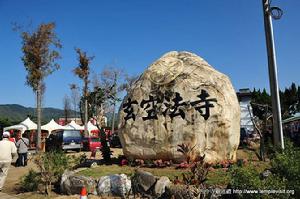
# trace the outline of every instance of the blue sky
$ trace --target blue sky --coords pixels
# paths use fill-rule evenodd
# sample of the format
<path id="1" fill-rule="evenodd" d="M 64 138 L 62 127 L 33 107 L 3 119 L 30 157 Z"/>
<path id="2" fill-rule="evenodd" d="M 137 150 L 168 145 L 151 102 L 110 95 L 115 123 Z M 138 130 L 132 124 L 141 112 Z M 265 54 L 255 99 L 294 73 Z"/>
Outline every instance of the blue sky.
<path id="1" fill-rule="evenodd" d="M 44 100 L 44 106 L 61 108 L 64 95 L 70 94 L 69 83 L 76 83 L 81 85 L 81 81 L 71 73 L 77 62 L 74 46 L 81 48 L 91 55 L 95 56 L 91 66 L 93 71 L 99 72 L 107 65 L 113 63 L 130 74 L 140 74 L 154 61 L 166 52 L 174 50 L 180 50 L 190 51 L 202 57 L 215 68 L 229 76 L 236 90 L 247 87 L 251 88 L 269 88 L 266 51 L 262 12 L 261 0 L 218 0 L 214 1 L 208 0 L 110 0 L 89 0 L 85 1 L 81 0 L 0 0 L 0 104 L 8 104 L 15 103 L 27 106 L 35 106 L 35 96 L 31 89 L 25 85 L 26 72 L 21 59 L 21 40 L 19 34 L 13 31 L 11 23 L 28 24 L 31 20 L 34 28 L 40 23 L 54 21 L 57 25 L 56 32 L 63 45 L 61 52 L 62 59 L 58 61 L 62 67 L 46 79 L 46 92 Z M 284 12 L 282 19 L 273 22 L 276 44 L 279 78 L 279 84 L 281 88 L 287 87 L 293 82 L 300 84 L 300 71 L 299 67 L 300 59 L 300 14 L 298 10 L 300 6 L 300 0 L 273 0 L 273 5 L 279 6 Z"/>

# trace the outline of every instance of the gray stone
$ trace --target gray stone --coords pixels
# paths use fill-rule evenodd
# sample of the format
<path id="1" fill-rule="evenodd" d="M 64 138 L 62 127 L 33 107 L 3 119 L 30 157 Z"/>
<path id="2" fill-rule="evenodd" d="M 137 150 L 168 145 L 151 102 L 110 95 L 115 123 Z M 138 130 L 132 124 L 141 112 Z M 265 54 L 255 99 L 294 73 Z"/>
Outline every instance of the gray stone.
<path id="1" fill-rule="evenodd" d="M 110 176 L 102 176 L 99 180 L 97 186 L 97 191 L 98 195 L 107 196 L 105 195 L 109 195 L 113 194 L 111 192 L 111 185 Z"/>
<path id="2" fill-rule="evenodd" d="M 104 196 L 118 196 L 124 198 L 125 198 L 131 189 L 131 182 L 129 178 L 124 174 L 119 174 L 121 175 L 116 174 L 114 175 L 104 176 L 100 178 L 97 187 L 97 191 L 99 195 Z"/>
<path id="3" fill-rule="evenodd" d="M 89 177 L 81 176 L 75 176 L 73 172 L 66 171 L 62 176 L 61 182 L 60 185 L 61 193 L 69 195 L 78 194 L 80 194 L 82 187 L 84 187 L 86 188 L 88 193 L 91 194 L 97 195 L 96 187 L 96 183 L 94 179 Z"/>
<path id="4" fill-rule="evenodd" d="M 240 109 L 238 100 L 234 89 L 228 77 L 211 67 L 206 61 L 194 54 L 187 52 L 178 52 L 174 51 L 166 54 L 152 64 L 148 68 L 131 87 L 127 95 L 124 99 L 120 111 L 119 135 L 122 145 L 124 155 L 129 158 L 146 160 L 153 159 L 172 160 L 176 162 L 180 162 L 185 159 L 184 155 L 177 151 L 179 144 L 185 144 L 195 148 L 192 153 L 192 158 L 196 159 L 200 155 L 205 154 L 205 162 L 217 162 L 223 160 L 236 160 L 236 151 L 239 145 L 240 129 Z M 159 101 L 154 101 L 154 108 L 152 103 L 147 103 L 151 95 L 154 99 Z M 175 100 L 177 96 L 179 107 L 175 107 Z M 209 103 L 207 109 L 202 107 L 205 103 Z M 155 119 L 149 119 L 149 113 Z M 128 105 L 129 99 L 134 103 Z"/>
<path id="5" fill-rule="evenodd" d="M 111 183 L 111 190 L 113 194 L 113 195 L 123 197 L 121 198 L 125 198 L 127 194 L 128 194 L 131 189 L 131 182 L 125 174 L 121 174 L 119 175 L 113 175 L 110 177 Z"/>
<path id="6" fill-rule="evenodd" d="M 153 187 L 157 180 L 158 179 L 149 172 L 144 171 L 140 170 L 139 170 L 135 172 L 134 180 L 135 186 L 136 186 L 143 189 L 142 190 L 138 190 L 138 192 L 145 193 L 147 192 Z"/>
<path id="7" fill-rule="evenodd" d="M 154 189 L 154 194 L 158 197 L 160 197 L 164 192 L 165 194 L 165 188 L 170 186 L 171 182 L 168 177 L 164 176 L 160 177 L 159 179 L 156 183 Z"/>

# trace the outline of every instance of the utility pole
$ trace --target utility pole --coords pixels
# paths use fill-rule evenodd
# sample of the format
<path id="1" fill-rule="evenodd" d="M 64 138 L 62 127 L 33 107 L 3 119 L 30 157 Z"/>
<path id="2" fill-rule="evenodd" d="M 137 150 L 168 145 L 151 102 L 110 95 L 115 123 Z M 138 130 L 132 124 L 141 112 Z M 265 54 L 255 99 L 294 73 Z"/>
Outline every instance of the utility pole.
<path id="1" fill-rule="evenodd" d="M 264 25 L 265 31 L 266 43 L 268 58 L 268 63 L 269 79 L 272 102 L 273 122 L 273 137 L 274 145 L 279 146 L 284 149 L 283 133 L 282 126 L 281 111 L 279 93 L 278 81 L 277 72 L 277 68 L 275 48 L 273 30 L 272 21 L 272 17 L 279 20 L 282 15 L 282 10 L 277 7 L 270 7 L 270 0 L 262 0 L 263 7 Z"/>

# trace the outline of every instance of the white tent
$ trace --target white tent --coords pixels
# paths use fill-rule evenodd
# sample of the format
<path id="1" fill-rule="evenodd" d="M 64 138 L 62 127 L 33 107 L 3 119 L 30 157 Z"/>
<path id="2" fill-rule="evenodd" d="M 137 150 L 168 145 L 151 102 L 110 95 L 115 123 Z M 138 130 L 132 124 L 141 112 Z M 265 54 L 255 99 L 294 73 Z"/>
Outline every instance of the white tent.
<path id="1" fill-rule="evenodd" d="M 87 124 L 87 128 L 89 133 L 91 133 L 91 131 L 98 130 L 97 126 L 93 125 L 91 121 L 90 120 Z"/>
<path id="2" fill-rule="evenodd" d="M 66 129 L 64 126 L 57 124 L 54 120 L 53 118 L 49 123 L 46 124 L 41 127 L 42 130 L 45 130 L 49 132 L 49 134 L 54 130 L 59 130 Z"/>
<path id="3" fill-rule="evenodd" d="M 4 131 L 11 130 L 16 130 L 16 129 L 21 131 L 21 135 L 22 133 L 23 135 L 24 131 L 29 130 L 35 130 L 37 129 L 37 125 L 32 121 L 31 121 L 29 117 L 28 118 L 24 120 L 24 121 L 19 124 L 11 126 L 4 128 Z"/>
<path id="4" fill-rule="evenodd" d="M 67 129 L 80 130 L 84 130 L 84 126 L 81 126 L 74 122 L 76 121 L 72 120 L 70 123 L 64 126 L 66 130 Z"/>

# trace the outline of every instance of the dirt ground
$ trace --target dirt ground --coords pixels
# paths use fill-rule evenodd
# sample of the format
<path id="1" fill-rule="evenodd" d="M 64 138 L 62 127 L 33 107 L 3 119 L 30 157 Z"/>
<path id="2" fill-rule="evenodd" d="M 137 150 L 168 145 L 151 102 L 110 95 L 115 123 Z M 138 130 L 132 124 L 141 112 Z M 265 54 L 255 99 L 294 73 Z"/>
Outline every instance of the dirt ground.
<path id="1" fill-rule="evenodd" d="M 8 172 L 8 175 L 4 186 L 2 192 L 6 193 L 10 195 L 16 196 L 19 198 L 40 198 L 40 196 L 37 196 L 31 194 L 33 193 L 28 193 L 24 194 L 24 193 L 20 194 L 18 190 L 19 190 L 20 184 L 20 179 L 26 174 L 27 174 L 30 169 L 36 169 L 36 167 L 32 159 L 31 160 L 32 155 L 29 155 L 28 161 L 28 165 L 25 167 L 16 167 L 12 165 L 11 166 Z M 113 153 L 113 157 L 118 157 L 118 155 L 122 155 L 122 149 L 117 148 L 113 148 L 115 149 L 112 149 Z M 92 152 L 78 152 L 80 153 L 72 152 L 68 152 L 68 154 L 73 155 L 79 156 L 84 153 L 86 154 L 88 158 L 90 157 L 91 153 Z M 80 198 L 77 196 L 65 196 L 67 197 L 56 195 L 54 193 L 54 198 L 60 199 L 67 198 Z M 96 159 L 100 159 L 102 158 L 100 152 L 96 152 Z M 97 198 L 99 197 L 94 197 Z"/>

